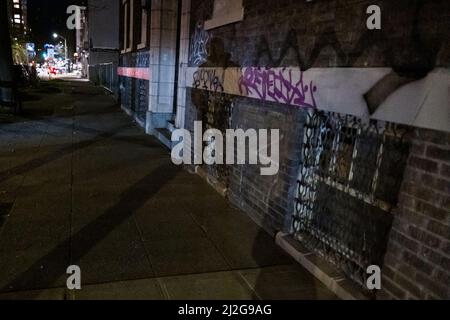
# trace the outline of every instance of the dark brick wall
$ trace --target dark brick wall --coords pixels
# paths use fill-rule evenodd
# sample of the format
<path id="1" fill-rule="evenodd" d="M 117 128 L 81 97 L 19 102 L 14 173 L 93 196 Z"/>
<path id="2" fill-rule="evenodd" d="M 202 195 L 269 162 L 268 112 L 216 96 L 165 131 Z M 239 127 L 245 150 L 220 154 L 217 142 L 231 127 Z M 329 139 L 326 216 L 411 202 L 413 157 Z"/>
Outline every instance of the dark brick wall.
<path id="1" fill-rule="evenodd" d="M 280 170 L 276 176 L 260 176 L 260 166 L 250 165 L 242 165 L 226 166 L 226 176 L 219 177 L 219 183 L 228 188 L 228 197 L 234 205 L 241 208 L 272 233 L 282 230 L 290 230 L 290 218 L 294 209 L 294 191 L 299 168 L 303 138 L 303 125 L 306 120 L 306 111 L 301 109 L 269 102 L 262 102 L 247 98 L 225 95 L 227 96 L 225 108 L 232 104 L 231 127 L 221 128 L 224 133 L 227 128 L 248 130 L 249 129 L 280 129 Z M 186 116 L 186 129 L 194 133 L 193 121 L 198 121 L 203 119 L 202 113 L 197 106 L 199 98 L 213 100 L 223 100 L 220 93 L 208 93 L 202 90 L 187 88 L 188 97 Z M 204 168 L 210 175 L 209 179 L 213 181 L 217 178 L 212 176 L 211 168 Z"/>
<path id="2" fill-rule="evenodd" d="M 450 299 L 450 171 L 450 135 L 434 131 L 417 129 L 414 133 L 412 139 L 413 144 L 400 196 L 399 205 L 396 212 L 384 269 L 383 290 L 387 297 L 401 299 Z"/>
<path id="3" fill-rule="evenodd" d="M 120 84 L 121 100 L 122 106 L 134 113 L 140 120 L 145 122 L 149 101 L 149 81 L 145 80 L 125 77 L 119 77 Z M 149 68 L 149 51 L 140 51 L 121 55 L 120 60 L 120 67 L 141 68 Z"/>
<path id="4" fill-rule="evenodd" d="M 230 174 L 229 192 L 228 196 L 233 204 L 243 209 L 270 232 L 274 233 L 282 230 L 288 231 L 290 227 L 290 218 L 294 210 L 294 195 L 301 157 L 301 148 L 303 140 L 304 125 L 306 121 L 306 112 L 303 110 L 269 102 L 262 102 L 246 98 L 238 98 L 235 102 L 232 119 L 233 128 L 246 130 L 251 129 L 280 129 L 280 166 L 279 173 L 274 176 L 261 176 L 259 166 L 249 165 L 232 166 Z"/>
<path id="5" fill-rule="evenodd" d="M 212 30 L 213 37 L 223 39 L 226 50 L 230 52 L 233 60 L 241 66 L 301 66 L 305 69 L 316 67 L 352 66 L 357 67 L 393 67 L 400 72 L 408 69 L 413 61 L 416 69 L 428 71 L 437 66 L 450 66 L 450 47 L 448 43 L 450 24 L 448 17 L 450 2 L 446 0 L 422 1 L 400 0 L 395 1 L 387 0 L 382 1 L 356 0 L 314 0 L 310 2 L 303 0 L 280 0 L 274 1 L 244 0 L 245 14 L 244 21 Z M 212 14 L 213 0 L 192 0 L 191 30 L 195 30 L 196 22 L 210 19 Z M 382 31 L 367 31 L 366 23 L 368 16 L 366 12 L 367 6 L 378 4 L 382 10 Z"/>
<path id="6" fill-rule="evenodd" d="M 225 51 L 229 54 L 229 66 L 289 66 L 307 69 L 314 67 L 391 67 L 401 76 L 411 76 L 418 80 L 436 67 L 448 67 L 450 63 L 450 47 L 448 40 L 450 33 L 450 2 L 446 0 L 422 1 L 314 0 L 310 2 L 299 0 L 244 0 L 245 14 L 244 21 L 210 30 L 210 36 L 223 42 Z M 398 298 L 427 298 L 448 297 L 449 269 L 449 177 L 450 165 L 448 157 L 449 134 L 416 129 L 416 136 L 401 194 L 401 204 L 396 212 L 384 272 L 384 294 Z M 230 96 L 229 100 L 233 101 L 232 123 L 234 128 L 280 128 L 282 132 L 280 173 L 274 177 L 263 177 L 259 175 L 259 168 L 252 166 L 234 166 L 229 169 L 229 179 L 227 183 L 230 201 L 247 212 L 272 232 L 282 230 L 289 231 L 300 159 L 305 111 L 293 107 Z M 191 29 L 191 39 L 198 23 L 212 18 L 213 0 L 192 0 Z M 366 27 L 366 7 L 376 3 L 382 8 L 383 22 L 382 31 L 368 31 Z M 193 121 L 202 119 L 192 99 L 199 90 L 189 89 L 187 95 L 186 127 L 192 129 Z M 207 66 L 223 67 L 217 60 L 209 59 Z M 393 201 L 397 200 L 397 194 L 385 194 Z M 385 173 L 385 181 L 390 180 Z"/>

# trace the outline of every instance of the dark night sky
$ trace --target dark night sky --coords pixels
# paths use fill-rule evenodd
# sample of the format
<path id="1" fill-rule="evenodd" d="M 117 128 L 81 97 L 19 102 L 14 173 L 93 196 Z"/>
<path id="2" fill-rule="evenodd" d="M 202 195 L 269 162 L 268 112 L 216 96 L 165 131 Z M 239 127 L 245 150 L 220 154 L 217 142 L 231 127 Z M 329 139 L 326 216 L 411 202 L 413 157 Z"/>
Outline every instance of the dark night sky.
<path id="1" fill-rule="evenodd" d="M 85 0 L 28 0 L 28 18 L 29 26 L 32 30 L 31 37 L 31 41 L 36 43 L 37 48 L 41 49 L 45 43 L 57 43 L 52 37 L 53 32 L 56 32 L 67 38 L 69 50 L 73 52 L 75 35 L 74 31 L 68 30 L 66 26 L 66 22 L 68 15 L 66 12 L 68 6 L 75 4 L 76 5 L 82 5 Z"/>

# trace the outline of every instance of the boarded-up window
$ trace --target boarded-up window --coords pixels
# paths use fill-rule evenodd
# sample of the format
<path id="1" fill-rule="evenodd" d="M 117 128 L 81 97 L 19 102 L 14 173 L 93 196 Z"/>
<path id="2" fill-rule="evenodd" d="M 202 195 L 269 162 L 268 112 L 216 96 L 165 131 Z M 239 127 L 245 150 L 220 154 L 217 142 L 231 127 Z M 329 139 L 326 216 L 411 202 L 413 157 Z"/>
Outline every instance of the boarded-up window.
<path id="1" fill-rule="evenodd" d="M 134 28 L 133 30 L 134 20 L 134 0 L 122 0 L 123 23 L 123 48 L 122 53 L 130 52 L 133 48 L 133 36 Z"/>
<path id="2" fill-rule="evenodd" d="M 242 0 L 214 0 L 214 8 L 213 15 L 212 19 L 205 22 L 205 29 L 208 30 L 216 28 L 225 25 L 241 21 L 244 19 L 244 9 Z"/>

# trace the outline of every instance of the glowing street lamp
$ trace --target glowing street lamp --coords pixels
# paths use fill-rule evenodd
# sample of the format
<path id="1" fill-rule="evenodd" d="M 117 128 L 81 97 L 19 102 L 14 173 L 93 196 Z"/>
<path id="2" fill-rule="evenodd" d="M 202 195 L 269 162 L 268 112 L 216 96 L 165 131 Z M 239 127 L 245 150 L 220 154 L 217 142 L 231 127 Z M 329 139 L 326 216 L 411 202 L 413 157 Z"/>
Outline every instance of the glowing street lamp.
<path id="1" fill-rule="evenodd" d="M 68 58 L 68 52 L 67 43 L 67 39 L 60 35 L 56 33 L 53 33 L 53 38 L 55 39 L 60 38 L 64 40 L 65 52 L 65 60 L 69 59 Z"/>

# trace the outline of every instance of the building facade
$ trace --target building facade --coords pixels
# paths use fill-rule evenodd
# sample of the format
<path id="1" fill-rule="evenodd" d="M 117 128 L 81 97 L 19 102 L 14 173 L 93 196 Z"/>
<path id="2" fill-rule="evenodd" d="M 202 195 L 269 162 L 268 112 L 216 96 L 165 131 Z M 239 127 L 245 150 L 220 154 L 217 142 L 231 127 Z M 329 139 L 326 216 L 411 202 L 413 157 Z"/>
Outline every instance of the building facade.
<path id="1" fill-rule="evenodd" d="M 28 25 L 27 12 L 27 0 L 8 0 L 8 9 L 11 22 L 11 27 L 10 32 L 12 38 L 21 41 L 25 41 L 29 33 Z"/>
<path id="2" fill-rule="evenodd" d="M 76 44 L 75 57 L 75 61 L 81 63 L 82 68 L 81 71 L 81 75 L 84 79 L 88 77 L 89 61 L 88 63 L 89 51 L 89 29 L 87 13 L 87 7 L 83 5 L 80 9 L 80 28 L 76 30 Z"/>
<path id="3" fill-rule="evenodd" d="M 136 120 L 148 133 L 160 136 L 165 145 L 170 146 L 170 136 L 166 128 L 167 124 L 173 121 L 175 108 L 176 68 L 178 53 L 178 45 L 177 41 L 178 33 L 178 1 L 171 0 L 165 1 L 129 0 L 121 2 L 121 49 L 120 66 L 118 71 L 120 78 L 121 107 Z"/>
<path id="4" fill-rule="evenodd" d="M 226 196 L 232 204 L 242 209 L 273 235 L 281 232 L 311 255 L 328 262 L 359 288 L 365 290 L 368 266 L 381 266 L 383 273 L 383 289 L 375 293 L 378 298 L 417 299 L 450 298 L 448 287 L 450 272 L 450 141 L 449 72 L 450 58 L 448 13 L 450 4 L 444 0 L 417 3 L 384 1 L 318 1 L 204 0 L 160 1 L 120 0 L 120 57 L 118 69 L 121 107 L 149 132 L 171 148 L 170 132 L 175 128 L 184 128 L 194 132 L 194 121 L 203 121 L 206 127 L 220 129 L 279 129 L 281 138 L 279 172 L 274 176 L 260 176 L 260 167 L 245 165 L 191 166 L 187 168 L 199 173 Z M 382 12 L 381 28 L 370 28 L 371 13 Z"/>
<path id="5" fill-rule="evenodd" d="M 88 77 L 90 81 L 103 87 L 110 91 L 117 97 L 119 92 L 117 69 L 118 69 L 120 45 L 119 38 L 120 19 L 119 8 L 119 0 L 89 0 L 86 11 L 84 11 L 85 19 L 87 27 L 87 33 L 81 32 L 80 36 L 83 37 L 82 43 L 84 43 L 85 50 L 84 55 L 88 65 Z M 86 36 L 89 40 L 86 44 Z"/>

